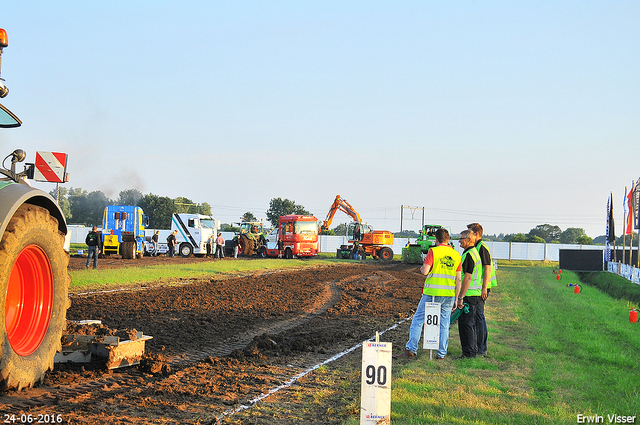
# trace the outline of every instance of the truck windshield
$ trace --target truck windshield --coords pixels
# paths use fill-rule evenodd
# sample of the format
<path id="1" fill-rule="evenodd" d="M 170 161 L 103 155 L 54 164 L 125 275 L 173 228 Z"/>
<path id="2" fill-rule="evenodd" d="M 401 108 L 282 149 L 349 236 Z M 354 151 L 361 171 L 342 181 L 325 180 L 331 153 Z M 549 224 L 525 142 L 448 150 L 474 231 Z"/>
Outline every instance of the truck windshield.
<path id="1" fill-rule="evenodd" d="M 21 122 L 14 114 L 1 104 L 0 105 L 0 127 L 17 127 L 21 125 Z"/>
<path id="2" fill-rule="evenodd" d="M 316 221 L 297 221 L 299 222 L 295 222 L 295 234 L 312 233 L 317 233 L 318 231 L 318 226 Z"/>
<path id="3" fill-rule="evenodd" d="M 201 219 L 200 221 L 202 229 L 203 228 L 208 228 L 213 229 L 215 228 L 215 224 L 213 219 Z"/>

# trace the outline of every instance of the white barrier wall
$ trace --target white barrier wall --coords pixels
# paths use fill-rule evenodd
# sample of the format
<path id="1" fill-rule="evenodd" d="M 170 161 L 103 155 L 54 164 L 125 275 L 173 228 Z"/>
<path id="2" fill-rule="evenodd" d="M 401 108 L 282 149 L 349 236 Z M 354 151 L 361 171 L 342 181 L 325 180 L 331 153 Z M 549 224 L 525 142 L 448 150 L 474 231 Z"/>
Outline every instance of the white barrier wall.
<path id="1" fill-rule="evenodd" d="M 620 263 L 621 262 L 607 262 L 607 268 L 609 272 L 617 274 L 636 284 L 640 284 L 640 269 L 635 267 Z"/>
<path id="2" fill-rule="evenodd" d="M 549 261 L 559 261 L 559 249 L 566 249 L 590 250 L 591 249 L 601 250 L 605 248 L 600 245 L 554 244 L 510 242 L 501 242 L 485 241 L 489 248 L 494 259 L 514 260 Z M 348 244 L 346 236 L 339 236 L 319 235 L 319 251 L 323 253 L 336 253 L 336 251 L 341 245 Z M 68 225 L 70 235 L 69 238 L 70 243 L 79 243 L 84 244 L 86 236 L 91 229 L 90 227 L 75 225 Z M 390 246 L 393 250 L 395 255 L 401 255 L 402 248 L 406 246 L 408 242 L 415 243 L 416 239 L 400 238 L 394 238 L 394 244 Z M 452 241 L 456 249 L 460 252 L 462 252 L 456 240 Z M 150 237 L 153 233 L 153 229 L 147 229 L 145 234 Z M 163 233 L 168 231 L 161 231 L 161 242 L 167 237 Z"/>
<path id="3" fill-rule="evenodd" d="M 595 245 L 561 244 L 526 243 L 514 242 L 501 242 L 485 241 L 491 252 L 493 259 L 515 260 L 548 261 L 559 261 L 559 253 L 560 249 L 591 249 L 602 250 L 603 246 Z M 337 248 L 344 244 L 348 244 L 346 236 L 335 236 L 319 235 L 320 252 L 327 253 L 335 253 Z M 401 255 L 402 248 L 406 246 L 408 241 L 415 243 L 416 239 L 398 238 L 394 238 L 394 244 L 392 247 L 395 255 Z M 459 252 L 463 251 L 459 246 L 457 240 L 453 240 L 454 246 Z"/>
<path id="4" fill-rule="evenodd" d="M 67 225 L 68 233 L 67 237 L 70 243 L 80 243 L 84 245 L 87 234 L 91 231 L 90 227 L 79 225 Z"/>

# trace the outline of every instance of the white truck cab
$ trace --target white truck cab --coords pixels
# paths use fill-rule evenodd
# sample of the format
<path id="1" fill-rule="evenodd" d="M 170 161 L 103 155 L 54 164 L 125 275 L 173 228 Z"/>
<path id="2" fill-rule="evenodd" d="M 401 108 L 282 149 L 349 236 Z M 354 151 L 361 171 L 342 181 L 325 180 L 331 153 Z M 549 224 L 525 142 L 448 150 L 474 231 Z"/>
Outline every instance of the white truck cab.
<path id="1" fill-rule="evenodd" d="M 176 213 L 172 216 L 171 231 L 177 230 L 176 240 L 179 254 L 184 257 L 189 257 L 194 254 L 197 255 L 207 255 L 207 244 L 211 238 L 215 241 L 217 237 L 220 226 L 220 221 L 211 216 L 198 214 Z"/>

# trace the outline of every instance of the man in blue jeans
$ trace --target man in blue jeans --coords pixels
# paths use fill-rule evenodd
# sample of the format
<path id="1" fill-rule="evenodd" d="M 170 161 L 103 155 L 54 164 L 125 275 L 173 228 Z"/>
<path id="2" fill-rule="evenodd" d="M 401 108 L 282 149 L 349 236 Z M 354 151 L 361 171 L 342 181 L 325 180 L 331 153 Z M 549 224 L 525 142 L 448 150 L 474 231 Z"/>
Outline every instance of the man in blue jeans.
<path id="1" fill-rule="evenodd" d="M 415 359 L 425 319 L 425 302 L 435 302 L 441 304 L 440 315 L 440 329 L 439 346 L 436 357 L 437 360 L 443 359 L 447 354 L 449 334 L 450 317 L 451 313 L 456 307 L 455 301 L 459 294 L 461 286 L 461 255 L 449 245 L 449 232 L 442 227 L 436 231 L 436 240 L 438 245 L 429 250 L 420 271 L 426 277 L 423 287 L 423 294 L 413 318 L 410 330 L 410 335 L 403 354 L 398 357 Z"/>
<path id="2" fill-rule="evenodd" d="M 99 249 L 100 236 L 97 231 L 97 226 L 93 226 L 92 231 L 88 233 L 86 237 L 85 242 L 88 247 L 88 253 L 86 265 L 86 268 L 89 268 L 92 257 L 93 259 L 93 269 L 96 269 L 97 267 L 98 256 L 100 252 Z"/>

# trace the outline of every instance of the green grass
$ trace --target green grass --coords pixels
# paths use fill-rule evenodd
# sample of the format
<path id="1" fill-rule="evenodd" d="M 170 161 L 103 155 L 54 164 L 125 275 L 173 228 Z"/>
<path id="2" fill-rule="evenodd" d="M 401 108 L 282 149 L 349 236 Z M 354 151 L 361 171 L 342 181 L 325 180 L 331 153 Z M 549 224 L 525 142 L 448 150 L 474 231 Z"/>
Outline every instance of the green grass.
<path id="1" fill-rule="evenodd" d="M 630 307 L 638 307 L 640 304 L 640 285 L 634 284 L 625 278 L 613 273 L 601 271 L 602 272 L 584 272 L 578 273 L 580 280 L 584 283 L 599 289 L 616 299 L 624 299 L 630 301 Z"/>
<path id="2" fill-rule="evenodd" d="M 640 325 L 628 323 L 628 310 L 625 302 L 615 300 L 595 288 L 584 285 L 581 294 L 575 294 L 572 288 L 566 286 L 569 281 L 578 282 L 577 275 L 564 271 L 562 281 L 556 280 L 549 267 L 524 267 L 520 265 L 503 265 L 498 272 L 499 286 L 493 291 L 486 310 L 490 334 L 489 357 L 469 360 L 433 362 L 424 354 L 414 362 L 395 364 L 392 397 L 392 423 L 397 424 L 558 424 L 577 423 L 577 414 L 605 416 L 609 414 L 638 415 L 640 403 Z M 451 334 L 449 357 L 461 354 L 455 325 Z"/>
<path id="3" fill-rule="evenodd" d="M 85 244 L 77 243 L 71 243 L 70 246 L 70 254 L 73 255 L 77 254 L 78 249 L 79 250 L 83 250 L 85 252 L 85 256 L 88 248 L 89 247 Z"/>
<path id="4" fill-rule="evenodd" d="M 135 260 L 131 260 L 134 267 L 128 267 L 113 269 L 100 269 L 76 270 L 69 272 L 72 278 L 71 291 L 77 290 L 118 287 L 143 283 L 165 282 L 169 280 L 181 280 L 214 275 L 236 275 L 263 270 L 275 270 L 312 267 L 338 263 L 365 263 L 382 261 L 369 258 L 362 260 L 340 260 L 335 258 L 335 254 L 327 253 L 321 253 L 316 258 L 296 259 L 289 260 L 281 259 L 248 259 L 238 258 L 238 260 L 201 262 L 189 264 L 173 264 L 137 267 Z M 395 256 L 398 261 L 400 256 Z"/>
<path id="5" fill-rule="evenodd" d="M 301 259 L 286 260 L 282 259 L 241 259 L 225 261 L 209 261 L 186 264 L 160 265 L 125 268 L 103 269 L 93 270 L 93 269 L 69 271 L 72 279 L 71 291 L 89 288 L 93 289 L 100 288 L 119 287 L 136 284 L 185 280 L 205 276 L 228 275 L 239 275 L 246 273 L 260 271 L 313 267 L 348 260 L 332 260 L 319 258 L 311 260 Z M 134 265 L 135 260 L 131 260 Z"/>

